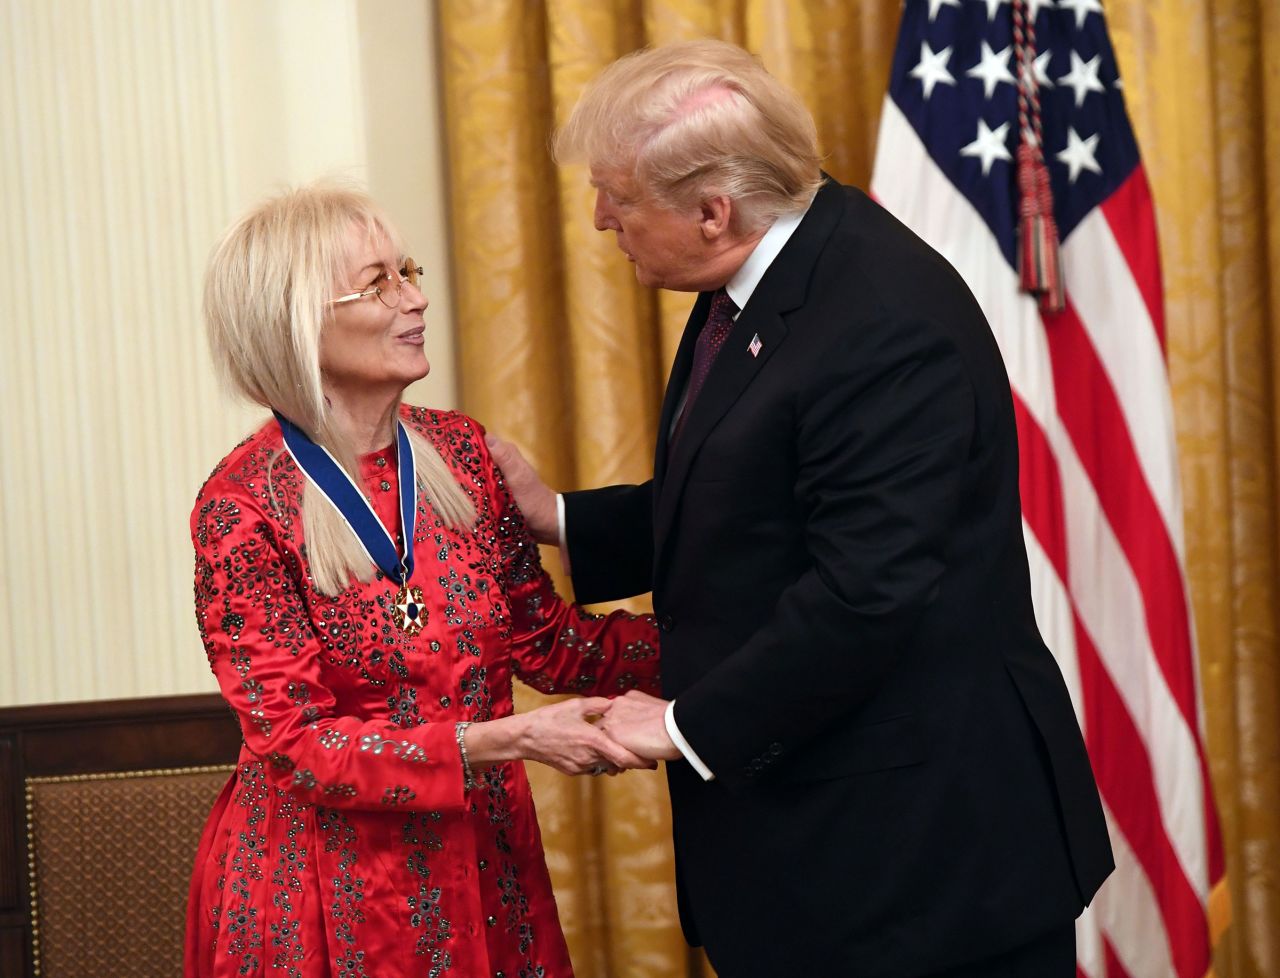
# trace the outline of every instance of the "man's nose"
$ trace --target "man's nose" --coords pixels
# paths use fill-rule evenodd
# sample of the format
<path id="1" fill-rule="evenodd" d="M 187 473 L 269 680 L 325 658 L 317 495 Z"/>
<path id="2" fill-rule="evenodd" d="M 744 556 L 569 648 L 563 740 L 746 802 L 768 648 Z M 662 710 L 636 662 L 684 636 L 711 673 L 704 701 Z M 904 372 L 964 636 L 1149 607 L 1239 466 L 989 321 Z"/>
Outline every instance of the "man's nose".
<path id="1" fill-rule="evenodd" d="M 613 230 L 621 230 L 615 219 L 604 191 L 597 191 L 594 212 L 594 226 L 598 231 Z"/>

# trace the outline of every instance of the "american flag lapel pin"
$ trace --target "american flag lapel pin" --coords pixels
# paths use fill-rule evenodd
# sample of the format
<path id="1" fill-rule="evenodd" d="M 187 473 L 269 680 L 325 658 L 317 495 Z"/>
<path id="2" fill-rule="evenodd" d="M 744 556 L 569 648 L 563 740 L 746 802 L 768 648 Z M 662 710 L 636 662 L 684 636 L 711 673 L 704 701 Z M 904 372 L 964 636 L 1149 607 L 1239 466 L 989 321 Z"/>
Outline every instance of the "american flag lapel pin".
<path id="1" fill-rule="evenodd" d="M 756 333 L 751 340 L 748 346 L 749 351 L 753 357 L 757 357 L 763 345 L 758 333 Z"/>

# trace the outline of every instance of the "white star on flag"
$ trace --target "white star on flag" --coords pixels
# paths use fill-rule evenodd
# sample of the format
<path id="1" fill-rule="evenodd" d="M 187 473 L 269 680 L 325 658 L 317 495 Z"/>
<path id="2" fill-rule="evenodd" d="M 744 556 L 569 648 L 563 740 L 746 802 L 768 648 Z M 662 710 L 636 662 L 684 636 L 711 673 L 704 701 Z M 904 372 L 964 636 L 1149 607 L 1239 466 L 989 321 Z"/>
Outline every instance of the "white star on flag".
<path id="1" fill-rule="evenodd" d="M 1074 11 L 1077 29 L 1081 29 L 1089 13 L 1096 12 L 1103 15 L 1103 10 L 1100 0 L 1060 0 L 1060 7 Z"/>
<path id="2" fill-rule="evenodd" d="M 911 77 L 919 79 L 922 83 L 924 96 L 927 101 L 935 85 L 939 82 L 954 85 L 956 81 L 946 66 L 953 48 L 947 47 L 938 52 L 933 52 L 927 43 L 921 42 L 921 60 L 909 73 Z"/>
<path id="3" fill-rule="evenodd" d="M 980 2 L 985 2 L 987 7 L 987 13 L 989 22 L 994 20 L 998 12 L 1000 6 L 1011 2 L 1011 0 L 980 0 Z"/>
<path id="4" fill-rule="evenodd" d="M 997 159 L 1011 162 L 1012 158 L 1006 144 L 1009 122 L 1003 123 L 993 131 L 982 118 L 979 118 L 977 136 L 974 141 L 960 149 L 961 156 L 980 158 L 983 176 L 987 176 L 993 163 Z"/>
<path id="5" fill-rule="evenodd" d="M 1104 92 L 1104 87 L 1098 77 L 1101 66 L 1101 54 L 1096 55 L 1086 63 L 1082 60 L 1075 50 L 1071 50 L 1072 67 L 1068 73 L 1058 78 L 1058 84 L 1069 86 L 1075 91 L 1075 104 L 1077 108 L 1081 107 L 1086 96 L 1090 91 Z"/>
<path id="6" fill-rule="evenodd" d="M 994 52 L 985 39 L 982 43 L 981 61 L 966 72 L 967 76 L 982 79 L 985 98 L 990 100 L 998 83 L 1005 82 L 1015 85 L 1015 79 L 1009 69 L 1009 62 L 1012 50 L 1012 46 L 1007 46 L 999 52 Z"/>
<path id="7" fill-rule="evenodd" d="M 946 6 L 961 7 L 960 0 L 928 0 L 929 6 L 929 19 L 932 23 L 941 7 Z"/>
<path id="8" fill-rule="evenodd" d="M 1100 136 L 1096 134 L 1082 140 L 1073 127 L 1068 127 L 1068 142 L 1065 149 L 1056 154 L 1056 159 L 1069 167 L 1069 183 L 1074 184 L 1081 171 L 1085 169 L 1100 175 L 1102 171 L 1094 156 Z"/>
<path id="9" fill-rule="evenodd" d="M 1054 8 L 1056 5 L 1054 0 L 1027 0 L 1027 18 L 1028 22 L 1034 25 L 1038 16 L 1041 7 Z"/>

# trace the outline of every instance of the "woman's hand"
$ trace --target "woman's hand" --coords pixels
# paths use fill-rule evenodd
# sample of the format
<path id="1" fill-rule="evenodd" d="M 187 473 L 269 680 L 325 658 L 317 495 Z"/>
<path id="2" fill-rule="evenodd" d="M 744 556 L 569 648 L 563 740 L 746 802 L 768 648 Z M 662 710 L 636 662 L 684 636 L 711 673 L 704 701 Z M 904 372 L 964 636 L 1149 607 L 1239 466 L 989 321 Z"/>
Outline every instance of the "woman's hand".
<path id="1" fill-rule="evenodd" d="M 605 715 L 612 706 L 612 700 L 601 697 L 571 699 L 498 720 L 472 724 L 464 733 L 468 756 L 473 768 L 504 760 L 523 759 L 538 761 L 566 774 L 611 773 L 626 769 L 654 768 L 657 764 L 635 754 L 611 740 L 589 719 Z"/>

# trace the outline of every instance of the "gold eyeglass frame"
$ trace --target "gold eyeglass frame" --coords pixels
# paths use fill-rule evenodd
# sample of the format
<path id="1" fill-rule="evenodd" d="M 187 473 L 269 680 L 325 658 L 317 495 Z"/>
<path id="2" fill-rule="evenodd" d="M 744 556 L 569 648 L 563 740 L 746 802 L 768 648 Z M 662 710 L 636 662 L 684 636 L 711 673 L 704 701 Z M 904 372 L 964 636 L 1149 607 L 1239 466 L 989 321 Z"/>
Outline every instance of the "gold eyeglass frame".
<path id="1" fill-rule="evenodd" d="M 375 296 L 384 306 L 395 309 L 401 301 L 403 283 L 407 282 L 416 288 L 424 269 L 411 258 L 406 257 L 400 269 L 395 271 L 395 303 L 387 303 L 383 298 L 385 290 L 381 284 L 375 284 L 366 289 L 328 300 L 330 305 L 335 305 L 354 301 L 370 296 Z M 384 267 L 384 271 L 377 281 L 392 278 L 394 272 Z"/>

